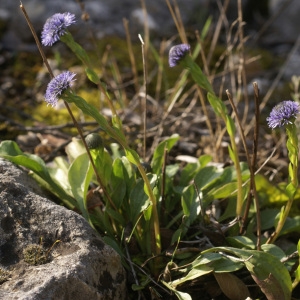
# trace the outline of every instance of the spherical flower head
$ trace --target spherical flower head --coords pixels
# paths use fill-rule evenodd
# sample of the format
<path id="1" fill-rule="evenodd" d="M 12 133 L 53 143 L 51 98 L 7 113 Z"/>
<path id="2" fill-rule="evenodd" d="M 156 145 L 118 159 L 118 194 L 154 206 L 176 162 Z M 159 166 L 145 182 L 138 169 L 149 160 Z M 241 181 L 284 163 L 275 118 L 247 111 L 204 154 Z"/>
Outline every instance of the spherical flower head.
<path id="1" fill-rule="evenodd" d="M 169 52 L 169 65 L 170 67 L 174 67 L 179 63 L 181 59 L 183 59 L 186 54 L 190 51 L 190 45 L 186 44 L 180 44 L 172 47 Z"/>
<path id="2" fill-rule="evenodd" d="M 65 71 L 52 79 L 49 83 L 46 90 L 45 97 L 45 101 L 50 105 L 54 107 L 57 103 L 61 94 L 72 85 L 72 83 L 75 79 L 73 78 L 77 75 L 76 74 L 68 71 Z"/>
<path id="3" fill-rule="evenodd" d="M 43 46 L 51 46 L 60 39 L 60 36 L 64 35 L 66 32 L 67 27 L 74 23 L 75 23 L 75 15 L 68 12 L 64 12 L 66 13 L 58 13 L 53 15 L 52 17 L 48 18 L 44 25 L 41 36 Z"/>
<path id="4" fill-rule="evenodd" d="M 289 100 L 287 100 L 280 103 L 273 108 L 271 112 L 269 117 L 266 119 L 270 128 L 274 129 L 277 127 L 282 127 L 293 123 L 300 112 L 300 107 L 299 103 Z"/>

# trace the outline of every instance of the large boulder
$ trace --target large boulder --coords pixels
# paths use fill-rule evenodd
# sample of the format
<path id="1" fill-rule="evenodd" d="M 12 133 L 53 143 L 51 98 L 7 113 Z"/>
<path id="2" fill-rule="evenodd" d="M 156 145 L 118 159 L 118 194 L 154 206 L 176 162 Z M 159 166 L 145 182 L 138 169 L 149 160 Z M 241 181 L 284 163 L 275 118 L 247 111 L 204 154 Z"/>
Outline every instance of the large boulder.
<path id="1" fill-rule="evenodd" d="M 126 299 L 126 281 L 125 272 L 121 264 L 120 258 L 114 250 L 105 244 L 97 234 L 81 216 L 76 213 L 56 204 L 42 196 L 42 192 L 36 182 L 23 171 L 11 163 L 0 159 L 0 279 L 0 299 L 28 299 L 32 300 L 51 299 L 104 299 Z M 34 260 L 28 259 L 30 250 L 41 247 L 33 254 Z M 3 279 L 3 271 L 7 280 Z M 38 257 L 43 258 L 39 262 Z"/>

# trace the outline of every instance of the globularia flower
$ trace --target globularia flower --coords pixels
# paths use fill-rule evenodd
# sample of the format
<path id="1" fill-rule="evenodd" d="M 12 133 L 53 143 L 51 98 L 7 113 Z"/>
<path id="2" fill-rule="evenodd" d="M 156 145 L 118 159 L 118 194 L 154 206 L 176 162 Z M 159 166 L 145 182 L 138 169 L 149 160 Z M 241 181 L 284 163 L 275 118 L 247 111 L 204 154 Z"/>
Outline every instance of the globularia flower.
<path id="1" fill-rule="evenodd" d="M 66 32 L 67 27 L 74 23 L 75 23 L 75 15 L 68 12 L 64 13 L 58 13 L 53 15 L 52 17 L 48 18 L 44 25 L 41 36 L 43 46 L 51 46 L 60 39 L 60 36 L 64 35 Z"/>
<path id="2" fill-rule="evenodd" d="M 73 78 L 77 75 L 76 74 L 69 71 L 65 71 L 52 79 L 49 83 L 46 90 L 45 96 L 45 100 L 49 105 L 56 106 L 58 100 L 61 94 L 72 85 L 72 83 L 75 79 Z"/>
<path id="3" fill-rule="evenodd" d="M 180 44 L 172 47 L 169 52 L 169 66 L 171 67 L 175 67 L 184 56 L 188 53 L 190 49 L 190 45 L 186 44 Z"/>
<path id="4" fill-rule="evenodd" d="M 295 119 L 300 112 L 300 107 L 299 103 L 289 100 L 287 100 L 280 103 L 273 108 L 271 112 L 269 117 L 266 119 L 268 123 L 268 126 L 273 129 L 277 127 L 282 127 L 287 125 L 293 123 Z"/>

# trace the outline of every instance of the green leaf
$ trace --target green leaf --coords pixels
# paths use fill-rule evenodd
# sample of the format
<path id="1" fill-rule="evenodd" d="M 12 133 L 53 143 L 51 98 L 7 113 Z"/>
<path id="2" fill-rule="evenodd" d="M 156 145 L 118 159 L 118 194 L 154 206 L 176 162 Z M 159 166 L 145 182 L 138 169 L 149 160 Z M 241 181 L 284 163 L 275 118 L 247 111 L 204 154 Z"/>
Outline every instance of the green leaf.
<path id="1" fill-rule="evenodd" d="M 182 229 L 180 228 L 178 229 L 173 233 L 171 243 L 169 244 L 173 245 L 175 242 L 179 242 L 182 234 Z"/>
<path id="2" fill-rule="evenodd" d="M 227 200 L 227 204 L 225 210 L 225 211 L 222 216 L 218 218 L 218 222 L 221 223 L 221 222 L 230 218 L 232 218 L 236 216 L 236 196 L 232 196 L 234 197 L 229 197 Z"/>
<path id="3" fill-rule="evenodd" d="M 255 249 L 255 245 L 253 241 L 249 238 L 245 236 L 235 236 L 233 237 L 226 237 L 226 240 L 230 246 L 238 248 L 242 248 Z"/>
<path id="4" fill-rule="evenodd" d="M 79 205 L 81 213 L 86 220 L 92 225 L 87 208 L 86 198 L 89 185 L 91 181 L 93 174 L 93 170 L 90 163 L 87 153 L 84 153 L 76 158 L 71 165 L 68 173 L 68 177 L 72 192 Z"/>
<path id="5" fill-rule="evenodd" d="M 135 165 L 139 164 L 140 163 L 140 159 L 139 156 L 134 150 L 130 149 L 126 149 L 125 152 L 126 152 L 126 156 L 129 161 Z"/>
<path id="6" fill-rule="evenodd" d="M 179 186 L 186 187 L 195 176 L 196 171 L 199 169 L 199 165 L 198 165 L 195 163 L 189 163 L 181 170 L 180 175 Z"/>
<path id="7" fill-rule="evenodd" d="M 209 166 L 201 169 L 199 171 L 196 175 L 194 181 L 197 186 L 198 189 L 200 190 L 206 188 L 207 188 L 208 185 L 213 185 L 216 181 L 216 179 L 220 177 L 222 175 L 223 171 L 222 169 L 219 169 L 213 166 Z"/>
<path id="8" fill-rule="evenodd" d="M 286 188 L 286 192 L 288 196 L 290 199 L 294 198 L 294 196 L 297 190 L 297 187 L 295 186 L 294 185 L 291 181 L 287 186 Z"/>
<path id="9" fill-rule="evenodd" d="M 263 210 L 260 212 L 261 216 L 260 218 L 261 220 L 261 230 L 266 230 L 271 228 L 274 227 L 275 219 L 276 217 L 279 213 L 279 209 L 275 208 L 271 208 L 273 209 L 267 209 Z"/>
<path id="10" fill-rule="evenodd" d="M 124 173 L 124 179 L 127 187 L 126 192 L 127 190 L 127 198 L 129 198 L 130 193 L 136 182 L 135 171 L 134 169 L 133 171 L 133 166 L 125 156 L 122 156 L 121 158 L 123 166 L 123 171 L 124 169 L 123 175 Z"/>
<path id="11" fill-rule="evenodd" d="M 103 115 L 99 113 L 98 109 L 92 105 L 87 102 L 81 97 L 73 93 L 67 91 L 63 94 L 62 98 L 69 103 L 73 103 L 84 113 L 90 116 L 95 119 L 103 130 L 104 131 L 114 139 L 117 141 L 125 148 L 127 147 L 126 139 L 125 138 L 121 131 L 109 125 L 107 121 Z"/>
<path id="12" fill-rule="evenodd" d="M 86 150 L 81 140 L 82 139 L 72 138 L 72 142 L 67 145 L 65 149 L 68 156 L 68 159 L 70 163 L 72 163 L 76 157 L 77 157 L 82 154 L 86 152 Z"/>
<path id="13" fill-rule="evenodd" d="M 299 264 L 295 272 L 295 280 L 298 284 L 300 281 L 300 264 Z M 297 244 L 297 247 L 298 257 L 300 257 L 300 239 Z M 300 258 L 297 259 L 300 261 Z"/>
<path id="14" fill-rule="evenodd" d="M 181 61 L 181 63 L 186 69 L 190 71 L 192 77 L 196 84 L 197 84 L 202 88 L 206 90 L 211 93 L 214 93 L 213 90 L 212 86 L 205 75 L 203 73 L 199 65 L 194 62 L 192 57 L 188 55 L 186 55 Z"/>
<path id="15" fill-rule="evenodd" d="M 230 247 L 217 247 L 204 251 L 204 253 L 214 251 L 227 252 L 237 256 L 244 261 L 242 261 L 250 273 L 255 282 L 256 282 L 268 299 L 280 299 L 287 300 L 291 299 L 292 284 L 291 279 L 289 273 L 287 269 L 279 259 L 268 253 L 262 252 L 262 251 L 238 249 Z"/>
<path id="16" fill-rule="evenodd" d="M 132 190 L 130 196 L 130 201 L 129 205 L 130 209 L 130 220 L 134 225 L 137 220 L 139 215 L 142 211 L 143 211 L 150 205 L 150 201 L 148 196 L 147 195 L 144 190 L 144 182 L 141 180 L 139 180 Z"/>
<path id="17" fill-rule="evenodd" d="M 204 275 L 205 275 L 209 274 L 213 272 L 213 267 L 206 265 L 202 265 L 195 268 L 194 268 L 185 276 L 179 279 L 175 280 L 169 283 L 174 287 L 175 287 L 187 281 L 193 280 Z"/>
<path id="18" fill-rule="evenodd" d="M 226 257 L 222 257 L 222 258 L 213 262 L 212 262 L 211 266 L 213 267 L 215 273 L 234 272 L 239 270 L 244 267 L 243 263 L 240 262 Z"/>
<path id="19" fill-rule="evenodd" d="M 226 272 L 231 272 L 236 271 L 242 268 L 244 264 L 239 261 L 231 259 L 222 255 L 218 253 L 213 253 L 207 252 L 209 253 L 203 253 L 192 263 L 193 269 L 197 269 L 203 265 L 209 266 L 213 268 L 214 272 L 219 272 L 217 273 Z"/>
<path id="20" fill-rule="evenodd" d="M 200 156 L 199 159 L 198 158 L 201 168 L 205 167 L 208 163 L 212 161 L 212 156 L 211 156 L 207 154 Z"/>
<path id="21" fill-rule="evenodd" d="M 222 258 L 222 255 L 218 253 L 212 252 L 206 252 L 208 253 L 203 253 L 199 256 L 192 262 L 192 266 L 193 268 L 197 268 L 199 266 L 203 265 L 207 265 L 211 263 L 212 261 L 219 260 Z"/>
<path id="22" fill-rule="evenodd" d="M 47 168 L 51 177 L 70 195 L 72 195 L 71 187 L 69 182 L 68 179 L 68 173 L 70 165 L 69 164 L 63 157 L 56 157 L 53 161 L 53 166 Z"/>
<path id="23" fill-rule="evenodd" d="M 150 221 L 151 219 L 153 209 L 153 205 L 151 204 L 149 204 L 144 210 L 143 208 L 143 212 L 145 221 Z"/>
<path id="24" fill-rule="evenodd" d="M 124 199 L 126 192 L 126 187 L 125 174 L 122 159 L 118 158 L 114 160 L 112 168 L 111 181 L 111 188 L 112 192 L 111 197 L 114 203 L 118 209 L 120 208 Z"/>
<path id="25" fill-rule="evenodd" d="M 276 203 L 282 203 L 287 202 L 288 198 L 286 194 L 283 189 L 282 189 L 278 186 L 272 184 L 263 176 L 259 174 L 258 173 L 255 177 L 255 183 L 259 198 L 260 198 L 264 199 L 265 204 Z"/>
<path id="26" fill-rule="evenodd" d="M 177 134 L 175 134 L 163 141 L 158 145 L 153 154 L 153 157 L 151 162 L 152 172 L 157 175 L 161 173 L 163 162 L 164 156 L 164 152 L 166 148 L 169 152 L 179 139 L 179 135 Z"/>
<path id="27" fill-rule="evenodd" d="M 65 34 L 60 37 L 60 40 L 66 44 L 83 64 L 85 65 L 88 71 L 87 73 L 88 77 L 89 77 L 91 69 L 89 69 L 91 66 L 90 58 L 89 57 L 85 50 L 77 43 L 74 40 L 72 36 L 69 32 L 66 32 Z M 97 75 L 98 81 L 94 82 L 97 84 L 99 82 L 99 78 Z M 95 76 L 90 76 L 92 77 L 88 79 L 91 79 Z"/>
<path id="28" fill-rule="evenodd" d="M 210 103 L 213 109 L 216 114 L 216 115 L 220 116 L 227 115 L 228 113 L 227 109 L 225 105 L 222 100 L 217 97 L 214 93 L 209 92 L 207 95 L 208 100 Z"/>
<path id="29" fill-rule="evenodd" d="M 87 76 L 90 81 L 96 84 L 99 84 L 100 83 L 100 79 L 98 75 L 94 72 L 94 70 L 90 68 L 86 68 L 85 71 Z"/>
<path id="30" fill-rule="evenodd" d="M 283 227 L 280 233 L 280 235 L 289 234 L 287 233 L 296 232 L 300 232 L 300 216 L 296 216 L 292 218 L 287 218 Z"/>
<path id="31" fill-rule="evenodd" d="M 121 227 L 125 227 L 126 226 L 126 222 L 122 214 L 115 210 L 110 208 L 108 205 L 105 209 L 107 214 L 114 220 L 118 222 Z"/>
<path id="32" fill-rule="evenodd" d="M 237 190 L 237 183 L 235 182 L 232 182 L 228 183 L 209 192 L 209 194 L 213 196 L 215 199 L 226 198 L 234 194 L 236 194 Z"/>
<path id="33" fill-rule="evenodd" d="M 192 223 L 193 223 L 199 214 L 201 210 L 200 204 L 200 200 L 197 194 L 193 185 L 189 185 L 184 191 L 182 195 L 182 198 L 181 203 L 184 215 L 186 215 L 189 219 L 191 224 Z"/>
<path id="34" fill-rule="evenodd" d="M 265 244 L 261 246 L 261 248 L 263 251 L 272 255 L 280 260 L 283 258 L 287 257 L 286 256 L 285 252 L 280 248 L 277 246 L 273 244 Z"/>
<path id="35" fill-rule="evenodd" d="M 98 173 L 101 179 L 104 186 L 108 186 L 110 182 L 111 178 L 112 169 L 113 161 L 110 155 L 106 150 L 107 149 L 91 149 L 90 152 L 93 159 Z"/>

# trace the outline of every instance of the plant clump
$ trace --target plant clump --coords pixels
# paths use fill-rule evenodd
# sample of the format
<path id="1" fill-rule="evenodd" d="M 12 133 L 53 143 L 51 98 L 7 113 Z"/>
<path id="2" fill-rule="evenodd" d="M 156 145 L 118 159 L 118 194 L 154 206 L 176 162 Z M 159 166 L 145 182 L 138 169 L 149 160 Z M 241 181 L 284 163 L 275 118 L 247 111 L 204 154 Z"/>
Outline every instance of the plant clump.
<path id="1" fill-rule="evenodd" d="M 24 261 L 31 265 L 39 265 L 48 263 L 50 261 L 49 257 L 41 245 L 35 244 L 30 244 L 32 245 L 28 245 L 23 251 L 24 259 Z"/>

